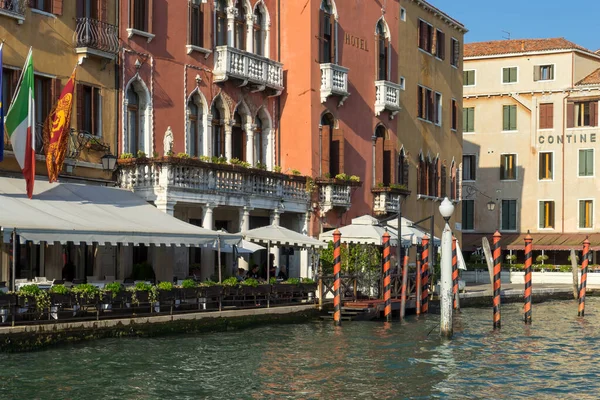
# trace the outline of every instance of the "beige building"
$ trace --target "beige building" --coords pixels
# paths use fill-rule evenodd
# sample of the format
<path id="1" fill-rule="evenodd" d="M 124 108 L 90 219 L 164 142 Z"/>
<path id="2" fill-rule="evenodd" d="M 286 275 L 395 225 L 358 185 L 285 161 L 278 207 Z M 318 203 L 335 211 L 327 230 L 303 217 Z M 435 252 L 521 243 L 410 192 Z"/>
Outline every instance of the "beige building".
<path id="1" fill-rule="evenodd" d="M 600 225 L 596 207 L 600 197 L 599 186 L 595 178 L 600 134 L 598 127 L 598 101 L 600 97 L 600 55 L 561 38 L 551 39 L 510 40 L 465 44 L 463 115 L 464 130 L 462 227 L 465 252 L 481 246 L 481 236 L 489 236 L 498 228 L 503 235 L 502 246 L 511 250 L 522 250 L 524 234 L 530 231 L 534 240 L 534 249 L 545 251 L 549 257 L 548 263 L 567 264 L 567 252 L 560 250 L 579 249 L 586 236 L 590 235 L 592 246 L 596 243 L 591 235 Z"/>

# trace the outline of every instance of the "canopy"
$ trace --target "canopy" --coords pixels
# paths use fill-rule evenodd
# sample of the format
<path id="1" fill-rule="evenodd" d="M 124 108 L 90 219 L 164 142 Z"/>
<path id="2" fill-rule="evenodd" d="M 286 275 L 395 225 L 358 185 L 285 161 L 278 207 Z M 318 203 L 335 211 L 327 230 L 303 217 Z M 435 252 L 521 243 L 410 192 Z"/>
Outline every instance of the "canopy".
<path id="1" fill-rule="evenodd" d="M 266 250 L 266 248 L 257 244 L 244 240 L 242 240 L 239 246 L 235 246 L 237 254 L 251 254 L 261 250 Z M 221 244 L 221 253 L 234 253 L 234 246 L 227 244 Z M 213 250 L 218 251 L 216 242 L 213 246 Z"/>
<path id="2" fill-rule="evenodd" d="M 421 240 L 425 235 L 430 236 L 430 232 L 429 232 L 418 226 L 414 225 L 414 223 L 408 219 L 402 216 L 402 231 L 401 233 L 403 241 L 408 240 L 412 244 L 421 244 Z M 386 223 L 390 230 L 397 234 L 398 223 L 397 218 L 390 220 Z M 434 246 L 441 246 L 441 241 L 438 237 L 434 237 Z"/>
<path id="3" fill-rule="evenodd" d="M 219 235 L 223 244 L 235 245 L 240 242 L 241 236 L 207 230 L 187 223 L 162 212 L 132 192 L 122 189 L 100 186 L 65 183 L 50 183 L 40 180 L 35 181 L 35 189 L 31 200 L 27 198 L 24 179 L 0 178 L 0 226 L 3 230 L 4 240 L 8 241 L 14 228 L 22 241 L 45 242 L 104 243 L 143 244 L 189 246 L 199 246 L 212 245 Z"/>
<path id="4" fill-rule="evenodd" d="M 270 225 L 243 232 L 244 238 L 252 242 L 265 244 L 269 242 L 273 245 L 288 246 L 300 248 L 323 248 L 327 247 L 327 244 L 321 241 L 300 233 L 291 230 L 277 225 Z"/>
<path id="5" fill-rule="evenodd" d="M 343 243 L 358 244 L 373 244 L 379 246 L 383 246 L 383 235 L 386 231 L 385 227 L 381 225 L 377 219 L 369 215 L 366 215 L 352 219 L 351 225 L 349 225 L 337 229 L 341 232 L 341 240 Z M 395 247 L 398 243 L 397 234 L 395 231 L 388 230 L 390 237 L 390 245 Z M 323 232 L 319 237 L 320 239 L 328 242 L 333 240 L 333 231 Z M 410 246 L 410 241 L 404 238 L 401 245 L 406 246 Z"/>

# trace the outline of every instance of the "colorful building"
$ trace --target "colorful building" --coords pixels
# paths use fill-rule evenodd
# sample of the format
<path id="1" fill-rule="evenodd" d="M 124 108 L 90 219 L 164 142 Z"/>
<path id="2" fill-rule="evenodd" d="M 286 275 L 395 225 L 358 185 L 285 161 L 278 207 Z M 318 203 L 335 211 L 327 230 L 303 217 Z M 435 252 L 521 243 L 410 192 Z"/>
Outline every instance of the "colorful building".
<path id="1" fill-rule="evenodd" d="M 595 212 L 599 189 L 595 181 L 596 151 L 598 147 L 598 103 L 600 91 L 600 55 L 562 38 L 545 39 L 519 39 L 466 44 L 465 48 L 464 69 L 464 97 L 463 214 L 464 250 L 472 250 L 481 245 L 481 238 L 499 229 L 503 236 L 502 245 L 511 250 L 523 250 L 525 233 L 531 232 L 535 249 L 544 252 L 550 264 L 567 264 L 568 249 L 581 249 L 581 244 L 588 234 L 594 244 L 594 232 L 600 221 Z"/>

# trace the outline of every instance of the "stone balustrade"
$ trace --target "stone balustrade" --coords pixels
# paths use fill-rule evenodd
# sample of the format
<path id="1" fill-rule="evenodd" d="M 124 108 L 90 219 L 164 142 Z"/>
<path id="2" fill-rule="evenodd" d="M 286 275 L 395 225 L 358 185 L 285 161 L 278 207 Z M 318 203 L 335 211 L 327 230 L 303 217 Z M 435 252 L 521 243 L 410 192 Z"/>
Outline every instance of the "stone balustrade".
<path id="1" fill-rule="evenodd" d="M 342 181 L 334 179 L 318 179 L 317 183 L 319 191 L 319 203 L 321 214 L 324 215 L 329 211 L 335 208 L 339 208 L 345 211 L 351 207 L 351 196 L 354 188 L 360 186 L 360 182 L 356 182 Z"/>
<path id="2" fill-rule="evenodd" d="M 238 79 L 243 81 L 244 85 L 249 83 L 255 86 L 255 91 L 260 91 L 269 88 L 276 91 L 278 96 L 283 89 L 283 64 L 277 62 L 268 58 L 227 46 L 217 46 L 215 51 L 214 78 L 215 82 L 222 82 L 232 78 Z"/>
<path id="3" fill-rule="evenodd" d="M 375 81 L 376 92 L 375 111 L 377 117 L 382 112 L 386 110 L 390 111 L 392 119 L 400 111 L 400 95 L 401 85 L 388 81 Z"/>
<path id="4" fill-rule="evenodd" d="M 382 215 L 390 213 L 398 213 L 399 207 L 399 203 L 402 197 L 410 195 L 410 191 L 403 189 L 384 187 L 379 188 L 372 188 L 371 191 L 373 195 L 373 211 L 375 215 Z"/>
<path id="5" fill-rule="evenodd" d="M 341 106 L 350 94 L 348 90 L 348 69 L 339 65 L 328 63 L 320 64 L 321 74 L 321 87 L 320 91 L 321 95 L 321 102 L 324 103 L 330 95 L 341 96 L 338 106 Z"/>

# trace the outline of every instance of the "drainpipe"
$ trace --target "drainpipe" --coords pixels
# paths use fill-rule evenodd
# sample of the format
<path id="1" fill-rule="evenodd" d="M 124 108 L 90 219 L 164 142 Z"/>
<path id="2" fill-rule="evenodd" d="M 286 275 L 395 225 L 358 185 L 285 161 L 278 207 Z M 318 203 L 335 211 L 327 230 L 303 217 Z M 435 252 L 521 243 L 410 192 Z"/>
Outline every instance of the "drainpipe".
<path id="1" fill-rule="evenodd" d="M 281 93 L 277 98 L 278 119 L 277 136 L 276 135 L 277 143 L 277 155 L 275 164 L 281 166 Z M 281 63 L 281 38 L 280 21 L 281 7 L 280 0 L 277 0 L 277 61 Z"/>
<path id="2" fill-rule="evenodd" d="M 570 94 L 564 96 L 562 103 L 562 124 L 561 128 L 563 140 L 562 141 L 562 170 L 561 183 L 562 199 L 561 210 L 562 214 L 561 229 L 561 233 L 565 232 L 564 226 L 565 214 L 565 139 L 565 130 L 566 122 L 565 118 L 566 114 L 566 101 Z"/>
<path id="3" fill-rule="evenodd" d="M 120 49 L 118 49 L 117 56 L 114 63 L 115 77 L 115 117 L 116 119 L 115 124 L 114 153 L 115 156 L 118 156 L 118 146 L 120 113 L 119 100 L 119 87 L 120 83 L 119 64 Z M 117 30 L 118 41 L 120 44 L 120 2 L 116 0 L 115 5 L 115 15 Z"/>

